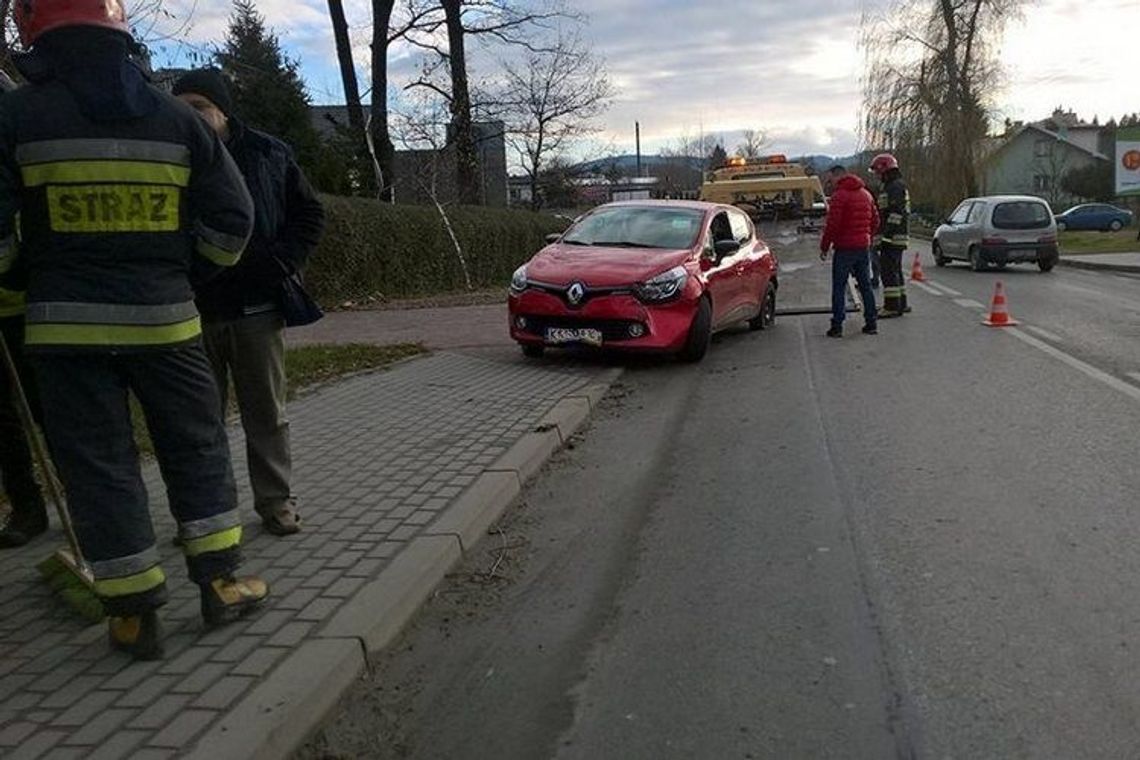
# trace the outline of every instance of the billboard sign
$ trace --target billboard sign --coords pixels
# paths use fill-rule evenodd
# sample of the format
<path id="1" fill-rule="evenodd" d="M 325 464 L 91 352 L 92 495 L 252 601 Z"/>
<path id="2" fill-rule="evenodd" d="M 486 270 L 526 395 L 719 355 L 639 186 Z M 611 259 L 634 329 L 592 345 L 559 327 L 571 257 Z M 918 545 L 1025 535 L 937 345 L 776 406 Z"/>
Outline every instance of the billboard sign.
<path id="1" fill-rule="evenodd" d="M 1140 196 L 1140 127 L 1126 127 L 1117 130 L 1116 153 L 1116 193 L 1120 196 Z"/>

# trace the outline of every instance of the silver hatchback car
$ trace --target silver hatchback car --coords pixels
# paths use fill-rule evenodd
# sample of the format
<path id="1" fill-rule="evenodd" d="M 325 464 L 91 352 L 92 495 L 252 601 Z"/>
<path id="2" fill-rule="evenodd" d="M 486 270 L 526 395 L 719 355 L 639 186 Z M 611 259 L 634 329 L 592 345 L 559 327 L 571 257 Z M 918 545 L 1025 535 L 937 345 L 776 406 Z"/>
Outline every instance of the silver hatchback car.
<path id="1" fill-rule="evenodd" d="M 972 198 L 963 201 L 948 219 L 937 228 L 931 247 L 937 266 L 945 266 L 952 260 L 967 261 L 975 271 L 982 271 L 993 265 L 1001 268 L 1014 263 L 1036 263 L 1042 272 L 1049 272 L 1056 264 L 1059 257 L 1057 229 L 1053 214 L 1047 202 L 1038 197 L 1009 195 Z"/>

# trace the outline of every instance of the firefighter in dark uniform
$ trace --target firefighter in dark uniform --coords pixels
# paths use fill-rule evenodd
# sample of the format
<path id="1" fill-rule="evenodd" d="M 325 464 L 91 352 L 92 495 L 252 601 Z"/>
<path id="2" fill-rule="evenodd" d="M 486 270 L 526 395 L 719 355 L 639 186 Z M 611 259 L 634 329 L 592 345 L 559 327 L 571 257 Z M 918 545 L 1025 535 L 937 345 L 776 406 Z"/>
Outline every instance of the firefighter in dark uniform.
<path id="1" fill-rule="evenodd" d="M 879 314 L 880 318 L 899 317 L 911 310 L 907 302 L 902 258 L 909 242 L 910 195 L 897 161 L 893 155 L 884 153 L 873 158 L 870 170 L 881 181 L 878 199 L 881 235 L 878 247 L 882 284 L 883 305 Z"/>
<path id="2" fill-rule="evenodd" d="M 237 262 L 252 230 L 252 202 L 235 164 L 214 134 L 192 110 L 149 84 L 132 58 L 136 51 L 121 0 L 22 0 L 15 4 L 16 25 L 28 53 L 16 63 L 29 83 L 6 96 L 0 106 L 0 286 L 26 288 L 25 345 L 40 387 L 46 436 L 65 487 L 81 549 L 94 571 L 95 587 L 109 616 L 111 644 L 143 660 L 163 655 L 156 610 L 168 597 L 132 432 L 128 393 L 139 400 L 153 441 L 192 581 L 200 587 L 201 610 L 207 626 L 228 622 L 258 605 L 269 593 L 261 579 L 237 576 L 242 527 L 218 394 L 201 342 L 193 286 Z M 17 213 L 22 234 L 18 246 L 15 238 Z"/>

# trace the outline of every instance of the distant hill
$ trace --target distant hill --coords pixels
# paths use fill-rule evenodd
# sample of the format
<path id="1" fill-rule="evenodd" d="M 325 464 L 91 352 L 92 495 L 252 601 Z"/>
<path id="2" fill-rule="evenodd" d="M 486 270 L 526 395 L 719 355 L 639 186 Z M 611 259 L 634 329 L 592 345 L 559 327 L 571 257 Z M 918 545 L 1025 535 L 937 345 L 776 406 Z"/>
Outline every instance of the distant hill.
<path id="1" fill-rule="evenodd" d="M 637 157 L 632 154 L 621 155 L 597 159 L 577 164 L 574 168 L 583 173 L 599 174 L 615 170 L 626 176 L 632 176 L 636 173 Z M 790 161 L 810 166 L 817 174 L 837 163 L 851 165 L 857 162 L 858 156 L 837 157 L 818 154 L 799 157 L 790 157 Z M 641 160 L 643 173 L 651 173 L 654 168 L 663 165 L 684 161 L 695 171 L 703 168 L 704 158 L 690 156 L 682 158 L 670 157 L 666 158 L 658 155 L 642 155 Z"/>

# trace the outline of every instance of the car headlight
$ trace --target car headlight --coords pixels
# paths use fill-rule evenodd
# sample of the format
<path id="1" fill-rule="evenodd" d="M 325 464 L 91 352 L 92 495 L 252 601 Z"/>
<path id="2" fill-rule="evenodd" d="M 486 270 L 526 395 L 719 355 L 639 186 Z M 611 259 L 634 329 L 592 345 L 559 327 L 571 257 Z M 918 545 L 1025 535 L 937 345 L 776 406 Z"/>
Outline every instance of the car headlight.
<path id="1" fill-rule="evenodd" d="M 521 266 L 513 273 L 510 286 L 510 290 L 516 293 L 520 293 L 528 288 L 527 271 L 527 266 Z"/>
<path id="2" fill-rule="evenodd" d="M 657 302 L 666 301 L 678 295 L 684 287 L 689 275 L 683 266 L 677 266 L 645 282 L 635 285 L 636 294 L 642 301 Z"/>

